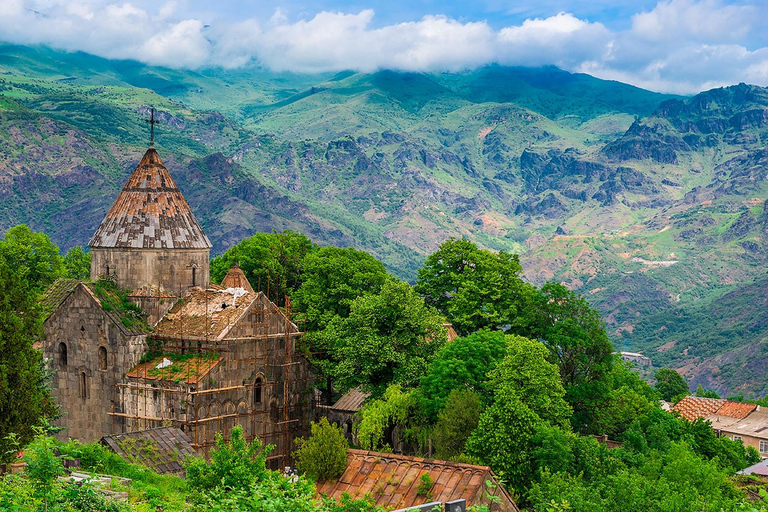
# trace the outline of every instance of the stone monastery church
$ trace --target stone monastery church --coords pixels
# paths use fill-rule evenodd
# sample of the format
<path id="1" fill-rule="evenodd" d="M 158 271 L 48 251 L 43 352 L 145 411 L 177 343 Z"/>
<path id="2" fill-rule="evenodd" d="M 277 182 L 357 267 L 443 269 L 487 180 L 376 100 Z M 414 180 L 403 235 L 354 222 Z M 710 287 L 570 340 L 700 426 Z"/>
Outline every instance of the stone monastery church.
<path id="1" fill-rule="evenodd" d="M 277 446 L 268 460 L 274 468 L 288 463 L 294 437 L 305 434 L 312 399 L 307 362 L 298 351 L 299 328 L 290 320 L 290 312 L 280 309 L 262 293 L 254 291 L 243 272 L 235 264 L 220 286 L 209 282 L 209 241 L 155 149 L 150 146 L 90 241 L 91 271 L 90 281 L 59 280 L 46 292 L 43 352 L 55 373 L 51 391 L 63 414 L 57 423 L 65 429 L 58 436 L 88 442 L 110 435 L 134 432 L 157 427 L 176 427 L 185 432 L 198 452 L 207 453 L 219 431 L 227 438 L 234 424 L 241 424 L 247 437 Z"/>

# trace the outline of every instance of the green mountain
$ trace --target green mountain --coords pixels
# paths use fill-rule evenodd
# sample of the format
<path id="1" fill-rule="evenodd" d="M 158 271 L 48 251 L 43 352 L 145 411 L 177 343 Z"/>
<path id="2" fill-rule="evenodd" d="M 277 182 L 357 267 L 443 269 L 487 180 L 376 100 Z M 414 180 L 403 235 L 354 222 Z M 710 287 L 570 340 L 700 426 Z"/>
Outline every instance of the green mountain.
<path id="1" fill-rule="evenodd" d="M 374 254 L 399 276 L 412 279 L 424 258 L 449 236 L 466 236 L 485 248 L 520 252 L 528 280 L 538 284 L 554 278 L 581 292 L 602 312 L 617 348 L 645 351 L 656 363 L 685 369 L 690 379 L 723 392 L 765 393 L 766 371 L 711 372 L 729 362 L 736 369 L 765 338 L 760 329 L 727 330 L 724 325 L 750 324 L 731 297 L 756 288 L 766 262 L 766 138 L 768 130 L 768 90 L 742 84 L 681 99 L 550 67 L 532 69 L 492 66 L 464 73 L 407 73 L 391 72 L 300 75 L 257 69 L 189 71 L 160 68 L 37 47 L 0 45 L 0 198 L 0 230 L 21 222 L 46 231 L 63 247 L 86 243 L 147 143 L 145 119 L 150 106 L 159 110 L 158 147 L 218 252 L 256 231 L 296 229 L 321 243 L 356 246 Z M 711 318 L 691 328 L 690 318 Z M 704 308 L 717 308 L 717 319 Z"/>

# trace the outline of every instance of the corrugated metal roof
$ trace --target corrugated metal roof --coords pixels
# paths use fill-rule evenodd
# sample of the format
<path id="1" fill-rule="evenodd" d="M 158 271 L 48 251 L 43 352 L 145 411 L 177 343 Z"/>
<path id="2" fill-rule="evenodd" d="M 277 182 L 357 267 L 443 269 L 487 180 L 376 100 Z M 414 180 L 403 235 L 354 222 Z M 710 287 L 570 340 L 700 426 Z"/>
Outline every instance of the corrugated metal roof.
<path id="1" fill-rule="evenodd" d="M 672 410 L 679 412 L 681 416 L 691 421 L 701 418 L 709 416 L 717 411 L 726 401 L 722 399 L 718 399 L 690 396 L 686 396 L 675 405 Z"/>
<path id="2" fill-rule="evenodd" d="M 210 248 L 211 244 L 154 148 L 149 148 L 89 242 L 89 247 L 116 248 Z"/>
<path id="3" fill-rule="evenodd" d="M 392 508 L 407 508 L 433 501 L 444 502 L 459 499 L 465 499 L 468 505 L 487 503 L 486 491 L 492 491 L 484 485 L 487 480 L 498 483 L 489 467 L 400 455 L 349 449 L 348 454 L 348 465 L 341 477 L 335 481 L 317 482 L 317 492 L 338 499 L 346 492 L 353 496 L 363 496 L 370 493 L 377 505 Z M 501 499 L 502 504 L 495 504 L 490 510 L 515 511 L 519 510 L 502 486 L 492 489 Z M 423 473 L 428 473 L 434 482 L 429 497 L 417 494 Z"/>
<path id="4" fill-rule="evenodd" d="M 128 461 L 140 464 L 151 468 L 158 473 L 170 473 L 179 474 L 184 472 L 183 461 L 187 455 L 196 455 L 188 436 L 178 428 L 170 427 L 160 427 L 142 431 L 106 436 L 101 439 L 101 443 Z"/>
<path id="5" fill-rule="evenodd" d="M 363 403 L 371 394 L 362 392 L 356 388 L 351 390 L 340 398 L 336 403 L 331 406 L 330 408 L 338 411 L 355 412 L 361 410 Z"/>

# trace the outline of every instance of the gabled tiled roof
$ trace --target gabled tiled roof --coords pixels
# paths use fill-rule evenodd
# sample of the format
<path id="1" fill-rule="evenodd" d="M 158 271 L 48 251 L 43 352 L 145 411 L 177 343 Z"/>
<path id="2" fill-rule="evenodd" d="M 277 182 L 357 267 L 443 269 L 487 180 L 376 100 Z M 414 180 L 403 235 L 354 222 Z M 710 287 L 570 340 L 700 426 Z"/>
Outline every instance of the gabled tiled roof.
<path id="1" fill-rule="evenodd" d="M 154 148 L 149 148 L 145 154 L 90 241 L 89 247 L 114 248 L 210 248 L 211 244 Z"/>
<path id="2" fill-rule="evenodd" d="M 338 499 L 346 492 L 355 498 L 370 494 L 377 505 L 392 508 L 407 508 L 433 501 L 445 502 L 464 498 L 468 505 L 490 504 L 487 493 L 498 496 L 501 502 L 490 507 L 491 511 L 517 512 L 518 509 L 505 489 L 499 485 L 489 489 L 485 484 L 486 480 L 498 484 L 490 468 L 454 462 L 350 449 L 348 453 L 348 465 L 341 477 L 335 481 L 317 482 L 317 492 Z M 421 476 L 427 472 L 434 482 L 429 497 L 417 494 Z"/>
<path id="3" fill-rule="evenodd" d="M 757 408 L 757 404 L 727 401 L 714 413 L 721 416 L 729 416 L 727 417 L 742 419 L 746 417 Z"/>
<path id="4" fill-rule="evenodd" d="M 160 427 L 137 432 L 112 435 L 103 437 L 101 443 L 128 461 L 149 467 L 158 473 L 169 473 L 180 474 L 184 472 L 183 462 L 186 455 L 195 455 L 195 451 L 192 447 L 189 437 L 178 428 L 170 427 Z"/>
<path id="5" fill-rule="evenodd" d="M 76 279 L 59 278 L 44 292 L 40 300 L 40 304 L 44 312 L 46 318 L 59 307 L 59 306 L 69 295 L 79 283 L 80 281 Z"/>
<path id="6" fill-rule="evenodd" d="M 679 412 L 680 415 L 690 421 L 693 421 L 698 418 L 704 418 L 716 412 L 727 400 L 690 396 L 686 396 L 675 405 L 672 410 Z"/>

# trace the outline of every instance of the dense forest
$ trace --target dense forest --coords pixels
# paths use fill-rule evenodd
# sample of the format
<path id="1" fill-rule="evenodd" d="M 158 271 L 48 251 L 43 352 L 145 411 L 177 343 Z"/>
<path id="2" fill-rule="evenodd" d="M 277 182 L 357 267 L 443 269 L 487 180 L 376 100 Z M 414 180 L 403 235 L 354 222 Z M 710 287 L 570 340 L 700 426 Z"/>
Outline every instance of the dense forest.
<path id="1" fill-rule="evenodd" d="M 690 393 L 686 383 L 674 370 L 659 370 L 653 387 L 617 357 L 599 315 L 582 296 L 552 281 L 538 288 L 525 281 L 517 255 L 485 250 L 465 239 L 447 239 L 426 259 L 413 286 L 395 277 L 372 255 L 352 248 L 320 247 L 303 234 L 286 231 L 250 236 L 211 261 L 212 281 L 217 282 L 236 261 L 253 284 L 286 308 L 288 301 L 305 334 L 305 348 L 319 381 L 335 397 L 355 387 L 372 394 L 359 416 L 356 438 L 363 449 L 409 453 L 490 466 L 522 508 L 538 511 L 591 511 L 768 510 L 766 502 L 749 502 L 745 489 L 765 497 L 764 482 L 734 474 L 759 459 L 757 452 L 739 442 L 717 437 L 706 421 L 690 422 L 660 409 L 659 399 L 675 399 Z M 187 461 L 187 480 L 158 475 L 115 456 L 100 446 L 55 442 L 47 422 L 58 413 L 47 392 L 50 376 L 39 351 L 34 348 L 44 314 L 38 297 L 59 277 L 88 278 L 89 254 L 76 246 L 63 255 L 47 236 L 21 225 L 8 230 L 0 244 L 0 455 L 9 463 L 21 449 L 28 464 L 25 476 L 9 476 L 0 482 L 0 508 L 7 510 L 274 510 L 378 511 L 370 497 L 347 497 L 339 503 L 315 497 L 313 480 L 337 477 L 344 464 L 328 464 L 347 448 L 339 429 L 326 421 L 313 425 L 309 438 L 297 440 L 295 456 L 303 476 L 293 480 L 265 468 L 269 447 L 246 443 L 236 426 L 227 443 L 220 439 L 209 463 L 198 458 Z M 88 471 L 133 477 L 128 502 L 106 500 L 94 486 L 65 483 L 56 478 L 64 470 L 54 452 L 79 458 Z M 597 434 L 623 443 L 612 449 L 594 439 Z M 445 323 L 452 324 L 459 336 L 449 342 Z"/>

